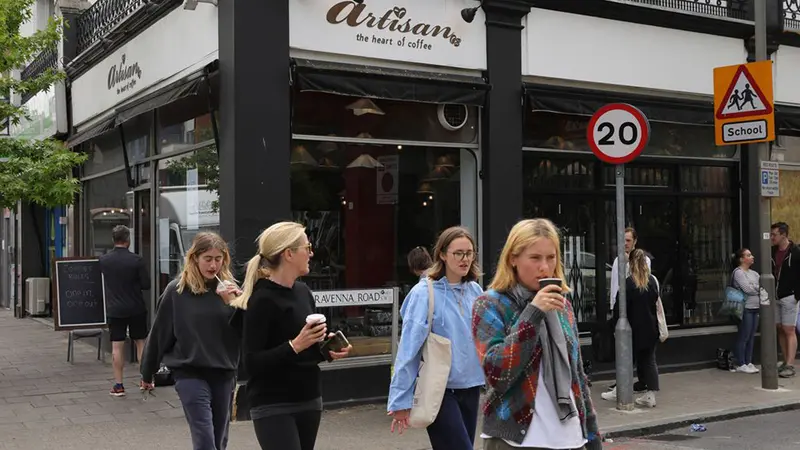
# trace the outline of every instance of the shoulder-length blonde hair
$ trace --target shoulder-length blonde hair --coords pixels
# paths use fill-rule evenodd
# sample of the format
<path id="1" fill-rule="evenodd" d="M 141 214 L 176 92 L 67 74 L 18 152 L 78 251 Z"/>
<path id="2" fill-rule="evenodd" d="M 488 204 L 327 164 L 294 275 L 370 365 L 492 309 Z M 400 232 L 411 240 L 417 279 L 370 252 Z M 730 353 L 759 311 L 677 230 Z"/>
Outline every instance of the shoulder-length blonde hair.
<path id="1" fill-rule="evenodd" d="M 646 256 L 643 250 L 639 249 L 634 249 L 630 254 L 629 259 L 630 275 L 636 287 L 641 291 L 647 290 L 651 272 L 646 260 Z"/>
<path id="2" fill-rule="evenodd" d="M 178 279 L 177 291 L 182 294 L 187 287 L 191 293 L 198 295 L 208 292 L 205 278 L 201 273 L 198 266 L 198 259 L 204 254 L 211 250 L 217 250 L 221 252 L 223 257 L 222 264 L 217 276 L 224 281 L 236 282 L 230 270 L 231 260 L 228 244 L 217 234 L 212 232 L 200 232 L 193 238 L 192 245 L 185 257 L 183 270 Z"/>
<path id="3" fill-rule="evenodd" d="M 482 274 L 477 259 L 477 247 L 474 239 L 469 231 L 465 227 L 455 226 L 446 229 L 440 234 L 434 247 L 433 264 L 427 272 L 429 279 L 438 280 L 446 275 L 446 265 L 444 259 L 451 243 L 455 240 L 461 238 L 465 238 L 469 240 L 473 248 L 474 256 L 468 272 L 462 279 L 462 281 L 476 281 Z"/>
<path id="4" fill-rule="evenodd" d="M 565 277 L 562 259 L 559 234 L 553 223 L 549 220 L 540 218 L 523 220 L 517 223 L 511 230 L 499 258 L 497 270 L 489 288 L 500 292 L 507 292 L 519 283 L 516 271 L 512 264 L 511 260 L 521 254 L 531 245 L 541 239 L 547 239 L 552 242 L 556 250 L 556 265 L 554 277 L 562 280 L 562 292 L 566 293 L 570 291 Z"/>
<path id="5" fill-rule="evenodd" d="M 242 288 L 242 294 L 231 302 L 231 306 L 246 310 L 249 299 L 252 295 L 256 282 L 260 279 L 269 277 L 271 272 L 281 265 L 283 252 L 289 249 L 297 249 L 302 243 L 305 236 L 305 228 L 302 224 L 294 222 L 278 222 L 264 230 L 257 239 L 258 253 L 248 261 L 245 278 Z"/>

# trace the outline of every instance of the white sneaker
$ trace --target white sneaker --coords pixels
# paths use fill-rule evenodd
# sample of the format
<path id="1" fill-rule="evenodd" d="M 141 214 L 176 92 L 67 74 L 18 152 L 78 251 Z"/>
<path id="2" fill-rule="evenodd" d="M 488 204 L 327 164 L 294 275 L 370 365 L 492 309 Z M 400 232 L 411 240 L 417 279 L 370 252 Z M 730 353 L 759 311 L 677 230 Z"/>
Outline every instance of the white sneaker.
<path id="1" fill-rule="evenodd" d="M 736 367 L 735 372 L 748 374 L 753 373 L 748 365 L 742 365 Z"/>
<path id="2" fill-rule="evenodd" d="M 645 394 L 635 400 L 635 404 L 639 406 L 645 407 L 652 408 L 656 407 L 656 402 L 655 393 L 652 391 L 647 391 Z"/>
<path id="3" fill-rule="evenodd" d="M 617 390 L 615 386 L 613 389 L 608 391 L 601 394 L 602 399 L 613 402 L 617 401 Z"/>
<path id="4" fill-rule="evenodd" d="M 758 373 L 761 371 L 753 364 L 751 363 L 748 365 L 751 370 L 751 373 Z"/>

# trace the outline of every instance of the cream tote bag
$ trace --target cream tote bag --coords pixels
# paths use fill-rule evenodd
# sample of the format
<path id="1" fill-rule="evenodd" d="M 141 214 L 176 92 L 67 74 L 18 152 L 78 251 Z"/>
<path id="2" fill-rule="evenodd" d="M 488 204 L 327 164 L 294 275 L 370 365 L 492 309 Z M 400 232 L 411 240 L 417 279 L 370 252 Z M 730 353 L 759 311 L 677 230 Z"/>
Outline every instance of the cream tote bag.
<path id="1" fill-rule="evenodd" d="M 434 292 L 432 282 L 428 277 L 427 281 L 428 291 L 428 313 L 427 320 L 429 332 L 422 349 L 422 359 L 416 383 L 410 417 L 410 425 L 414 428 L 425 428 L 432 424 L 436 418 L 440 409 L 447 384 L 451 367 L 451 340 L 432 332 L 432 328 L 434 308 Z"/>
<path id="2" fill-rule="evenodd" d="M 669 333 L 664 310 L 660 295 L 660 287 L 657 279 L 654 275 L 653 278 L 656 280 L 657 290 L 659 294 L 656 305 L 657 312 L 657 316 L 659 332 L 659 338 L 662 343 L 666 341 L 669 337 Z"/>

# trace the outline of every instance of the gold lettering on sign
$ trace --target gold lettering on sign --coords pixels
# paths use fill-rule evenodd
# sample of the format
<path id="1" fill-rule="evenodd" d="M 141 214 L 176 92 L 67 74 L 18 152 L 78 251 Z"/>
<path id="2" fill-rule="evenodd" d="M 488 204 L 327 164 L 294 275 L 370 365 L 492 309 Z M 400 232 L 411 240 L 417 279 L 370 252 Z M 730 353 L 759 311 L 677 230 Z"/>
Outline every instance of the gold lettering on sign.
<path id="1" fill-rule="evenodd" d="M 326 15 L 327 22 L 333 25 L 344 24 L 353 28 L 365 27 L 367 28 L 428 37 L 440 37 L 456 47 L 460 47 L 461 39 L 453 31 L 451 27 L 415 21 L 411 18 L 406 18 L 407 8 L 396 6 L 386 11 L 380 16 L 368 11 L 366 1 L 359 4 L 352 0 L 347 0 L 335 4 L 328 11 Z"/>

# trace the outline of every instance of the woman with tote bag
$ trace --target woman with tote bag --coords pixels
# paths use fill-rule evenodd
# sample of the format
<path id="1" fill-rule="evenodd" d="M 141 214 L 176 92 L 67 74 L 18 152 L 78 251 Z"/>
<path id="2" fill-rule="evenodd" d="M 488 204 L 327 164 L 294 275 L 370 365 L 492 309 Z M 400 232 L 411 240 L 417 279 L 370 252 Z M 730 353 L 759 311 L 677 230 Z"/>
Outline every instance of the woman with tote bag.
<path id="1" fill-rule="evenodd" d="M 484 384 L 484 377 L 475 349 L 471 331 L 472 306 L 482 290 L 475 280 L 481 275 L 476 260 L 474 239 L 468 231 L 461 227 L 452 227 L 442 232 L 434 249 L 434 264 L 423 279 L 413 288 L 405 300 L 401 309 L 403 328 L 389 394 L 388 413 L 393 417 L 391 430 L 401 433 L 410 426 L 426 428 L 433 450 L 473 450 L 481 388 Z"/>

